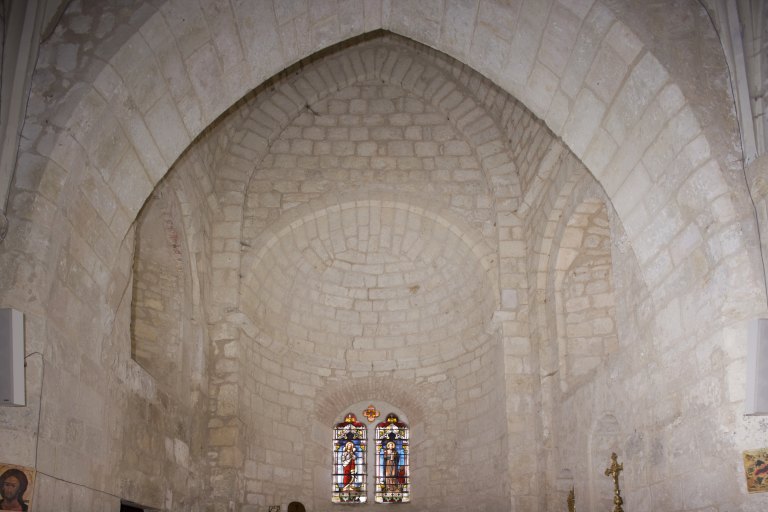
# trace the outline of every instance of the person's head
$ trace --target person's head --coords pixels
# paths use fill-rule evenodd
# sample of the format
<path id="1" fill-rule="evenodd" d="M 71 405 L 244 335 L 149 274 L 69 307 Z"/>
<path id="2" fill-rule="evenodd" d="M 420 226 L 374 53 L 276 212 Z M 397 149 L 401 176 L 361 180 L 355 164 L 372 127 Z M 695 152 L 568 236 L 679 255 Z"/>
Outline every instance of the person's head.
<path id="1" fill-rule="evenodd" d="M 348 441 L 345 446 L 345 451 L 349 452 L 353 452 L 354 450 L 354 443 L 350 441 Z"/>
<path id="2" fill-rule="evenodd" d="M 392 441 L 390 441 L 386 443 L 386 448 L 389 450 L 394 450 L 395 448 L 395 443 Z"/>
<path id="3" fill-rule="evenodd" d="M 17 501 L 21 503 L 28 484 L 28 480 L 25 474 L 21 471 L 17 469 L 9 469 L 0 476 L 0 492 L 4 501 Z"/>
<path id="4" fill-rule="evenodd" d="M 291 502 L 288 506 L 288 512 L 305 512 L 306 509 L 302 503 L 293 501 L 295 502 Z"/>

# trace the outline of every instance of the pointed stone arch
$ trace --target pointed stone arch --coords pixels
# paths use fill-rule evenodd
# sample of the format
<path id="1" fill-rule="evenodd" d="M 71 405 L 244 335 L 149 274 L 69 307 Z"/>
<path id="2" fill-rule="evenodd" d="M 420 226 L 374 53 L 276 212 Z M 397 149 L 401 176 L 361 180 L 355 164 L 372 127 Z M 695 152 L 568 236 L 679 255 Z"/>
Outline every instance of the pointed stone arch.
<path id="1" fill-rule="evenodd" d="M 360 4 L 360 8 L 330 13 L 310 24 L 314 45 L 291 31 L 279 36 L 276 27 L 285 23 L 294 27 L 302 12 L 265 2 L 239 5 L 233 10 L 194 9 L 181 18 L 171 3 L 143 10 L 130 21 L 141 26 L 132 36 L 112 36 L 107 65 L 89 63 L 87 80 L 70 72 L 78 81 L 54 125 L 63 130 L 47 129 L 48 140 L 57 142 L 41 147 L 41 161 L 32 152 L 22 158 L 22 169 L 36 169 L 43 181 L 69 183 L 66 187 L 49 188 L 38 198 L 56 209 L 63 207 L 60 191 L 76 189 L 78 171 L 88 161 L 104 171 L 104 193 L 113 201 L 118 199 L 129 220 L 143 203 L 150 190 L 192 140 L 221 113 L 250 90 L 308 54 L 308 47 L 326 46 L 381 27 L 447 51 L 473 67 L 519 99 L 546 122 L 586 164 L 614 200 L 631 240 L 656 229 L 651 217 L 665 203 L 673 217 L 680 208 L 665 190 L 674 189 L 659 172 L 668 168 L 677 183 L 708 180 L 715 185 L 717 203 L 728 201 L 728 184 L 698 122 L 695 111 L 662 64 L 609 8 L 600 2 L 587 2 L 582 8 L 517 6 L 503 7 L 485 3 L 475 14 L 467 13 L 480 28 L 474 36 L 462 29 L 446 37 L 456 18 L 445 13 L 437 17 L 410 4 L 390 11 L 384 4 Z M 73 216 L 87 214 L 75 211 L 56 217 L 57 227 L 43 217 L 35 217 L 37 238 L 50 239 L 49 254 L 59 252 L 60 242 L 49 234 L 70 232 Z M 658 244 L 645 244 L 639 259 L 647 277 L 648 266 L 684 227 L 659 238 Z M 596 77 L 602 72 L 625 78 L 613 88 L 594 90 L 588 70 Z M 103 218 L 97 210 L 106 240 L 122 237 L 125 229 Z M 558 44 L 572 44 L 592 66 L 576 60 L 570 64 Z M 711 241 L 719 245 L 734 220 L 712 212 L 724 224 Z M 492 30 L 511 23 L 519 33 Z M 119 192 L 127 188 L 140 192 L 131 199 Z M 37 130 L 43 123 L 30 119 L 27 130 Z M 700 226 L 683 221 L 704 240 Z M 97 149 L 108 146 L 119 149 L 106 154 Z M 33 94 L 32 103 L 42 102 L 42 95 Z M 553 28 L 560 25 L 568 29 L 558 34 Z M 622 64 L 610 64 L 617 54 Z M 676 142 L 671 148 L 667 142 L 674 135 Z M 717 266 L 717 255 L 712 254 L 712 266 Z M 214 38 L 211 26 L 221 31 Z M 164 77 L 154 83 L 148 77 Z"/>
<path id="2" fill-rule="evenodd" d="M 230 4 L 219 10 L 194 7 L 179 16 L 179 2 L 157 2 L 138 10 L 115 27 L 101 26 L 94 34 L 110 33 L 92 45 L 82 45 L 75 69 L 67 69 L 68 41 L 58 35 L 47 44 L 37 72 L 11 204 L 11 229 L 2 252 L 4 301 L 26 305 L 35 323 L 36 343 L 51 348 L 54 360 L 81 336 L 114 348 L 104 355 L 111 369 L 140 390 L 123 366 L 115 363 L 115 319 L 131 258 L 123 239 L 142 204 L 179 155 L 230 106 L 267 79 L 315 51 L 370 30 L 385 28 L 446 52 L 514 94 L 560 136 L 602 184 L 626 228 L 630 248 L 637 252 L 644 282 L 654 295 L 648 316 L 668 319 L 675 336 L 660 343 L 660 350 L 689 350 L 705 353 L 699 341 L 723 336 L 721 327 L 760 309 L 754 297 L 761 297 L 749 240 L 753 225 L 737 198 L 745 198 L 731 149 L 722 150 L 736 139 L 736 127 L 717 117 L 711 124 L 691 82 L 647 42 L 653 33 L 634 35 L 629 24 L 616 18 L 621 2 L 521 2 L 503 5 L 485 0 L 463 13 L 460 5 L 416 2 L 349 3 L 310 13 L 308 3 L 261 2 Z M 537 494 L 533 478 L 515 481 L 515 492 Z M 217 332 L 216 350 L 231 350 L 227 332 Z M 222 408 L 243 399 L 227 387 Z M 242 454 L 222 449 L 222 459 L 241 461 Z M 725 95 L 701 95 L 714 104 Z M 743 354 L 734 350 L 736 374 Z M 710 51 L 711 61 L 722 65 L 722 58 Z M 690 9 L 692 3 L 679 2 L 673 8 Z M 515 252 L 515 244 L 505 244 L 502 251 Z M 731 403 L 722 402 L 720 410 L 730 410 Z"/>

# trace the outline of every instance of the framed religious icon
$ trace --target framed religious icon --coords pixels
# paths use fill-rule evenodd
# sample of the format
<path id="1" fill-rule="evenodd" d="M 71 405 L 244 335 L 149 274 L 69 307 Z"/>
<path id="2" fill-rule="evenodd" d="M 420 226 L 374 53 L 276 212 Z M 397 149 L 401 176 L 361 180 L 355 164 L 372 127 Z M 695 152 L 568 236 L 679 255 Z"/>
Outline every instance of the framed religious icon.
<path id="1" fill-rule="evenodd" d="M 35 471 L 30 468 L 9 464 L 0 463 L 0 510 L 11 510 L 32 511 L 31 498 L 33 494 L 35 479 Z"/>
<path id="2" fill-rule="evenodd" d="M 763 449 L 743 451 L 745 473 L 748 493 L 768 492 L 768 448 Z"/>

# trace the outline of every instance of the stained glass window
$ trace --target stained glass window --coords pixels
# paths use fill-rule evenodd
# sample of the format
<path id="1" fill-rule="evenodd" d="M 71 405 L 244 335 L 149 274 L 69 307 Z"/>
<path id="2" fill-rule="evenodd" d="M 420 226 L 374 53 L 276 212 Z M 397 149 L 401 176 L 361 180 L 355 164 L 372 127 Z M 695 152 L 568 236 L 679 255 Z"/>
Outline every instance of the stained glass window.
<path id="1" fill-rule="evenodd" d="M 410 501 L 409 448 L 409 428 L 405 423 L 401 422 L 394 413 L 390 413 L 384 422 L 378 424 L 375 431 L 376 453 L 376 478 L 375 501 L 379 503 L 402 503 Z"/>
<path id="2" fill-rule="evenodd" d="M 354 414 L 348 413 L 344 421 L 336 425 L 334 429 L 334 442 L 333 446 L 334 466 L 332 489 L 332 501 L 336 503 L 363 503 L 367 500 L 366 491 L 367 470 L 366 461 L 367 439 L 367 430 L 365 425 L 358 421 Z"/>

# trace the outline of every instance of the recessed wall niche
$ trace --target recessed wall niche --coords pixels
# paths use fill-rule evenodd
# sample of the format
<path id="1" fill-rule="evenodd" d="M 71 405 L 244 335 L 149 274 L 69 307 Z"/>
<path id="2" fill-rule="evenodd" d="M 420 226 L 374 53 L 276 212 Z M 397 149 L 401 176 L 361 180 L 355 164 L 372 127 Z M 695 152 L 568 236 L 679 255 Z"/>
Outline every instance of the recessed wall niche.
<path id="1" fill-rule="evenodd" d="M 176 394 L 182 381 L 184 360 L 185 337 L 191 336 L 188 321 L 192 314 L 190 295 L 190 278 L 188 252 L 180 205 L 176 193 L 167 182 L 163 182 L 148 199 L 137 219 L 135 226 L 135 248 L 133 268 L 133 293 L 131 305 L 131 357 L 147 371 L 166 392 Z"/>
<path id="2" fill-rule="evenodd" d="M 586 199 L 576 206 L 568 220 L 562 236 L 556 262 L 555 285 L 559 347 L 561 390 L 566 392 L 588 382 L 596 370 L 604 361 L 605 357 L 617 348 L 618 340 L 615 322 L 615 310 L 611 250 L 611 237 L 608 213 L 605 205 L 600 199 Z"/>

